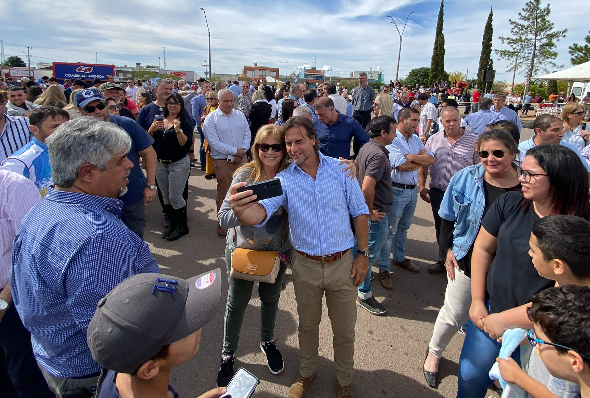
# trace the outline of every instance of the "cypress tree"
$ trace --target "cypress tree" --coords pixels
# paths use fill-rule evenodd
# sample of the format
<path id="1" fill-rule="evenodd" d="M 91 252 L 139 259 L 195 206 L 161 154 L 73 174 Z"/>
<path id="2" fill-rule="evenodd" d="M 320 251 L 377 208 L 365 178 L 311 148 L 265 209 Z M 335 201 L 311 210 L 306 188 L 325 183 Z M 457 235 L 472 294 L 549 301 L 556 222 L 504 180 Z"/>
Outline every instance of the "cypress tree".
<path id="1" fill-rule="evenodd" d="M 480 56 L 478 73 L 477 76 L 477 87 L 481 89 L 485 87 L 485 83 L 482 78 L 483 73 L 489 66 L 492 61 L 491 58 L 492 47 L 493 33 L 493 11 L 491 8 L 484 30 L 482 42 L 482 48 Z"/>
<path id="2" fill-rule="evenodd" d="M 431 66 L 429 78 L 429 85 L 431 85 L 437 80 L 445 79 L 444 63 L 445 49 L 445 41 L 443 32 L 444 12 L 444 0 L 441 0 L 440 10 L 439 11 L 434 44 L 433 53 L 431 61 Z"/>

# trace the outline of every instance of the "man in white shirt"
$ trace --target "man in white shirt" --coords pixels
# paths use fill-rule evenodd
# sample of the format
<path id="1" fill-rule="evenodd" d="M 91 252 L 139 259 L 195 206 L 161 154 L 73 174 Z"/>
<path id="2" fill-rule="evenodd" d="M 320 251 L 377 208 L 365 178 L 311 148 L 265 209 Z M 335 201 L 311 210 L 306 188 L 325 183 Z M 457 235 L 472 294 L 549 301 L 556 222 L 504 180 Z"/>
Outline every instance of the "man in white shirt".
<path id="1" fill-rule="evenodd" d="M 133 80 L 129 80 L 127 83 L 128 85 L 125 89 L 126 97 L 129 98 L 134 101 L 136 100 L 136 96 L 139 89 L 135 84 Z"/>
<path id="2" fill-rule="evenodd" d="M 429 95 L 425 93 L 420 93 L 418 96 L 418 101 L 421 106 L 419 132 L 419 136 L 425 141 L 427 134 L 431 131 L 433 123 L 438 120 L 438 112 L 434 104 L 429 101 Z"/>
<path id="3" fill-rule="evenodd" d="M 337 94 L 336 86 L 332 84 L 327 84 L 323 86 L 327 91 L 329 98 L 333 99 L 335 109 L 341 114 L 346 115 L 347 108 L 348 104 L 345 98 Z"/>

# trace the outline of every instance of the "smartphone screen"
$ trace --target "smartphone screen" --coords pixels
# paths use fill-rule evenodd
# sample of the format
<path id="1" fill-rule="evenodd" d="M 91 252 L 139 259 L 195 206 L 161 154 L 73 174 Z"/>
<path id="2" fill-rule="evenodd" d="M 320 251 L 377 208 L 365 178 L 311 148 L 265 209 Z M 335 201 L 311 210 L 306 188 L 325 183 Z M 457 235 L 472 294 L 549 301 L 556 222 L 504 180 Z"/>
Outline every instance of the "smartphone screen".
<path id="1" fill-rule="evenodd" d="M 282 195 L 283 192 L 280 180 L 281 179 L 275 178 L 269 180 L 253 184 L 238 188 L 237 192 L 242 192 L 248 190 L 252 190 L 255 195 L 257 196 L 256 201 L 278 196 Z"/>
<path id="2" fill-rule="evenodd" d="M 256 388 L 259 383 L 258 379 L 251 373 L 242 368 L 240 368 L 233 377 L 227 387 L 227 392 L 221 398 L 227 395 L 233 398 L 250 398 L 255 391 Z"/>

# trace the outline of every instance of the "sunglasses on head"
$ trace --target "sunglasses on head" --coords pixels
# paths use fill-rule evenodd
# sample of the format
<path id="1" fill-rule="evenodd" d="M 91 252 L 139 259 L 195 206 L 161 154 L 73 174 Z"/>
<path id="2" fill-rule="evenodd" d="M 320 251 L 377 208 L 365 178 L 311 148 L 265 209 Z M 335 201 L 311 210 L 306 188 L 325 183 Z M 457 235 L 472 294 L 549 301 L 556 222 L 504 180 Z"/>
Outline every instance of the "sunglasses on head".
<path id="1" fill-rule="evenodd" d="M 95 109 L 102 110 L 106 108 L 106 103 L 104 102 L 100 102 L 95 106 L 87 105 L 82 108 L 84 112 L 89 113 L 93 113 L 97 110 Z"/>
<path id="2" fill-rule="evenodd" d="M 498 150 L 490 151 L 492 152 L 482 150 L 478 152 L 480 158 L 488 158 L 491 153 L 494 157 L 499 159 L 504 157 L 505 153 L 503 150 Z"/>
<path id="3" fill-rule="evenodd" d="M 281 144 L 268 144 L 262 143 L 264 144 L 257 144 L 256 147 L 263 152 L 268 152 L 270 148 L 271 150 L 272 148 L 273 152 L 280 152 L 284 149 L 283 148 Z"/>

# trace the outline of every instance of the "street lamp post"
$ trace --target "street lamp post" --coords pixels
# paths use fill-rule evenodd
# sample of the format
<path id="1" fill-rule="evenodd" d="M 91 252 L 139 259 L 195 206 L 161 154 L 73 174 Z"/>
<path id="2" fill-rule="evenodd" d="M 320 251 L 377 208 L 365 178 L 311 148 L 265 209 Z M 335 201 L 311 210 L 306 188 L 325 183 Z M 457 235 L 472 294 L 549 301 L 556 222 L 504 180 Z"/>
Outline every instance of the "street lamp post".
<path id="1" fill-rule="evenodd" d="M 397 65 L 396 72 L 396 81 L 398 80 L 399 68 L 401 53 L 403 35 L 410 15 L 414 13 L 415 12 L 413 12 L 408 13 L 408 14 L 401 32 L 400 31 L 397 24 L 394 19 L 390 15 L 386 15 L 386 17 L 390 18 L 395 27 L 398 32 L 400 41 L 399 48 Z"/>
<path id="2" fill-rule="evenodd" d="M 200 9 L 203 11 L 206 23 L 208 34 L 208 47 L 209 63 L 209 80 L 212 80 L 211 63 L 211 36 L 209 28 L 206 14 L 205 9 L 201 7 Z"/>

